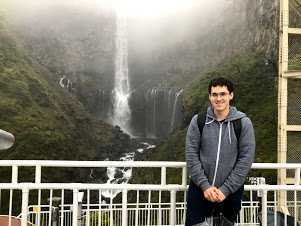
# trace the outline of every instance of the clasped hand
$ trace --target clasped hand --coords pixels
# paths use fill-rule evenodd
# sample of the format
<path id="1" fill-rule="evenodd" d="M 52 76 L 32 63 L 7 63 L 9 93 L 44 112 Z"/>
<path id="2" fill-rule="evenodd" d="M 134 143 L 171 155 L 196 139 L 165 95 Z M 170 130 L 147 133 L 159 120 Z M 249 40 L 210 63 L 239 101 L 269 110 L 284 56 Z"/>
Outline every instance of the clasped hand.
<path id="1" fill-rule="evenodd" d="M 221 202 L 225 199 L 225 195 L 217 188 L 213 186 L 204 191 L 204 196 L 208 201 L 215 202 Z"/>

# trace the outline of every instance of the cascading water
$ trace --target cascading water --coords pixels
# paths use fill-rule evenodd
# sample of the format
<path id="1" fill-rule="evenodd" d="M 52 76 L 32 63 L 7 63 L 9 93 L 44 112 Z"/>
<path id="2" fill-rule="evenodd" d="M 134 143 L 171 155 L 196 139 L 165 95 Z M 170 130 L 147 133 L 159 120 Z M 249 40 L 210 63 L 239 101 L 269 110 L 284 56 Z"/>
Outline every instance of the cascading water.
<path id="1" fill-rule="evenodd" d="M 173 132 L 174 129 L 176 124 L 176 120 L 177 108 L 179 105 L 179 98 L 183 91 L 183 89 L 182 89 L 176 93 L 175 98 L 175 99 L 172 112 L 171 124 L 170 129 L 170 133 Z"/>
<path id="2" fill-rule="evenodd" d="M 130 89 L 129 79 L 128 62 L 128 55 L 127 32 L 127 26 L 126 17 L 117 10 L 116 31 L 116 37 L 115 42 L 116 46 L 115 67 L 115 85 L 113 93 L 113 124 L 119 125 L 124 132 L 130 134 L 130 125 L 131 113 L 129 105 Z"/>

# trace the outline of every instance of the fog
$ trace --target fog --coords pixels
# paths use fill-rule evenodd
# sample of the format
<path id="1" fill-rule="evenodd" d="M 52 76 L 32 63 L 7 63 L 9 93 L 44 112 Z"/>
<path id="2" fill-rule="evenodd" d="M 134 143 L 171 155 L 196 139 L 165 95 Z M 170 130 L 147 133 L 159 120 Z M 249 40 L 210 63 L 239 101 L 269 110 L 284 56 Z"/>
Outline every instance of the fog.
<path id="1" fill-rule="evenodd" d="M 68 26 L 68 21 L 75 19 L 80 14 L 83 23 L 87 21 L 86 16 L 91 18 L 88 20 L 98 19 L 96 16 L 106 14 L 114 14 L 117 7 L 127 11 L 128 23 L 130 34 L 137 43 L 140 41 L 144 42 L 146 37 L 152 36 L 157 37 L 166 32 L 171 32 L 167 36 L 171 43 L 206 31 L 215 24 L 222 20 L 221 13 L 231 1 L 227 0 L 163 0 L 159 1 L 153 0 L 122 0 L 124 1 L 112 0 L 26 0 L 4 0 L 9 7 L 9 14 L 14 21 L 20 25 L 30 27 L 40 26 L 52 28 L 55 23 L 64 23 Z"/>
<path id="2" fill-rule="evenodd" d="M 21 0 L 5 0 L 7 5 L 10 23 L 14 24 L 20 35 L 24 38 L 24 42 L 33 57 L 56 73 L 62 73 L 71 75 L 80 74 L 81 80 L 85 79 L 84 72 L 101 75 L 99 77 L 114 77 L 114 56 L 115 46 L 114 39 L 116 28 L 115 20 L 116 8 L 127 10 L 128 37 L 129 47 L 129 60 L 132 82 L 136 87 L 149 76 L 160 77 L 166 74 L 176 66 L 182 71 L 191 70 L 196 72 L 200 69 L 199 60 L 205 57 L 194 55 L 200 55 L 202 51 L 200 47 L 204 38 L 222 22 L 224 13 L 233 4 L 234 0 L 164 0 L 160 1 L 156 0 L 130 0 L 126 1 L 92 0 L 29 0 L 25 2 Z"/>

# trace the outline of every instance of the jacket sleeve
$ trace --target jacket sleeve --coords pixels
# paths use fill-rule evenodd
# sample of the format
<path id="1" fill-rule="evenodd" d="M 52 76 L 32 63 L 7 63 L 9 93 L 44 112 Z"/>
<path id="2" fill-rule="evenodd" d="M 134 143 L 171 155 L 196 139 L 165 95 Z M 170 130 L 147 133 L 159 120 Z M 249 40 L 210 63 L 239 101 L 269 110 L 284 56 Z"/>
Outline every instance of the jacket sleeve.
<path id="1" fill-rule="evenodd" d="M 194 183 L 200 187 L 204 192 L 208 187 L 209 189 L 210 185 L 208 179 L 205 174 L 200 159 L 200 139 L 201 141 L 200 133 L 198 128 L 197 119 L 198 115 L 195 115 L 192 119 L 188 128 L 187 134 L 186 137 L 186 161 L 187 163 L 188 173 Z"/>
<path id="2" fill-rule="evenodd" d="M 242 124 L 242 128 L 240 137 L 239 142 L 238 158 L 235 166 L 228 177 L 220 188 L 224 195 L 227 196 L 232 193 L 238 190 L 244 183 L 247 175 L 251 167 L 254 160 L 255 152 L 255 138 L 254 131 L 251 120 L 247 116 L 241 119 Z"/>

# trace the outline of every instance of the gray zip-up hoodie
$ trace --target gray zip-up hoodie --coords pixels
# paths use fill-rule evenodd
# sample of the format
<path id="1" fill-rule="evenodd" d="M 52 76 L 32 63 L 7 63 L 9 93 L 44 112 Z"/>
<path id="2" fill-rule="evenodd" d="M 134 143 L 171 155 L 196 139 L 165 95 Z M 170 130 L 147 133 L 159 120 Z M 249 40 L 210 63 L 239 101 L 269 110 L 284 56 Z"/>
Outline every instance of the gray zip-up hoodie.
<path id="1" fill-rule="evenodd" d="M 204 191 L 211 186 L 215 186 L 219 188 L 226 197 L 230 194 L 238 190 L 243 184 L 254 159 L 255 149 L 255 139 L 254 132 L 251 120 L 243 113 L 239 111 L 234 107 L 230 107 L 230 112 L 226 119 L 220 122 L 215 117 L 212 107 L 208 107 L 207 112 L 205 125 L 201 137 L 198 127 L 197 119 L 198 115 L 195 115 L 192 119 L 187 132 L 186 141 L 186 157 L 188 172 L 193 182 L 197 185 Z M 232 121 L 241 118 L 241 132 L 239 142 L 237 141 Z"/>

